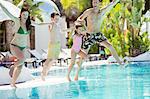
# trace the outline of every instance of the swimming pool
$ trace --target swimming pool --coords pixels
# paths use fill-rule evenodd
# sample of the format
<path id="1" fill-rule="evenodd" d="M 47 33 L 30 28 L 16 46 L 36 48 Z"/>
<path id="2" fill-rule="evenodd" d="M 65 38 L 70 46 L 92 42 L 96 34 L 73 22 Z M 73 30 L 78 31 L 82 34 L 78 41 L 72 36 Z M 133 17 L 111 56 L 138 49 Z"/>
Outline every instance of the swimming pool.
<path id="1" fill-rule="evenodd" d="M 53 85 L 49 85 L 37 87 L 29 88 L 22 88 L 24 89 L 19 88 L 15 90 L 6 90 L 0 91 L 0 95 L 1 99 L 150 99 L 150 61 L 149 63 L 143 62 L 145 63 L 133 63 L 129 64 L 126 68 L 122 68 L 117 65 L 108 65 L 94 66 L 86 67 L 88 68 L 82 70 L 80 74 L 80 77 L 85 79 L 80 80 L 76 82 L 64 83 Z"/>

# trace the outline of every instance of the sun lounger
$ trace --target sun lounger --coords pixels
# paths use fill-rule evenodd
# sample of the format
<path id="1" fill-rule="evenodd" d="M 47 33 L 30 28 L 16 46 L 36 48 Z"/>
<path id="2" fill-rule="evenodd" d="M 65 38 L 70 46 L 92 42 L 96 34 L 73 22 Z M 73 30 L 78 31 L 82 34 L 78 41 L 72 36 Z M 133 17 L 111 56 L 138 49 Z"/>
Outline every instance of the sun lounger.
<path id="1" fill-rule="evenodd" d="M 100 60 L 100 54 L 89 54 L 88 57 L 89 57 L 89 61 L 93 61 Z"/>
<path id="2" fill-rule="evenodd" d="M 38 65 L 43 65 L 43 63 L 46 59 L 42 56 L 43 55 L 38 52 L 39 51 L 33 50 L 28 50 L 29 52 L 32 56 L 33 57 L 35 58 L 28 59 L 26 60 L 26 64 L 27 63 L 30 61 L 27 61 L 28 60 L 34 61 L 33 62 L 34 64 L 33 65 L 37 68 Z"/>
<path id="3" fill-rule="evenodd" d="M 149 51 L 147 52 L 146 52 L 135 57 L 124 57 L 124 61 L 125 60 L 129 62 L 150 62 L 150 51 Z"/>
<path id="4" fill-rule="evenodd" d="M 62 65 L 62 61 L 66 62 L 68 66 L 68 60 L 71 59 L 71 50 L 69 49 L 62 49 L 62 50 L 59 55 L 59 58 L 56 60 L 58 60 L 58 64 L 59 62 L 61 67 Z M 42 50 L 46 55 L 48 52 L 48 50 L 46 49 L 42 49 Z"/>

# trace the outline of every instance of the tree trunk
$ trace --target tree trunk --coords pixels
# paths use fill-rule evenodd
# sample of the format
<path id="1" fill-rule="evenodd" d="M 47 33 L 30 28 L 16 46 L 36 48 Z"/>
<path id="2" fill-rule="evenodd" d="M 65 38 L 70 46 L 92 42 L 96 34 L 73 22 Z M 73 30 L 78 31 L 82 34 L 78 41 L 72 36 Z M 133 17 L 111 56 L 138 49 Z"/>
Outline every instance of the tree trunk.
<path id="1" fill-rule="evenodd" d="M 35 28 L 36 27 L 32 26 L 31 27 L 30 40 L 30 49 L 35 49 Z"/>
<path id="2" fill-rule="evenodd" d="M 5 28 L 6 32 L 5 30 L 6 36 L 6 43 L 5 47 L 6 45 L 6 50 L 9 50 L 10 49 L 9 44 L 13 37 L 14 31 L 14 26 L 13 28 L 14 22 L 9 20 L 7 21 L 5 21 Z M 6 0 L 4 1 L 8 1 L 12 3 L 12 0 Z"/>
<path id="3" fill-rule="evenodd" d="M 13 37 L 14 32 L 14 28 L 13 25 L 14 27 L 14 22 L 12 21 L 5 21 L 6 35 L 6 49 L 9 50 L 10 48 L 10 46 L 9 45 Z"/>

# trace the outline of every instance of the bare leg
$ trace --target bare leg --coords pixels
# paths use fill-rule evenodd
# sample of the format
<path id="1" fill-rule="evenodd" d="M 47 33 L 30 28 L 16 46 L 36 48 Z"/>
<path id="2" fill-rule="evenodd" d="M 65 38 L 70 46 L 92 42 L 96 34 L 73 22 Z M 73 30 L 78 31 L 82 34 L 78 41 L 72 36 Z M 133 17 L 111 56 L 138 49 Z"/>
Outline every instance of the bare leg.
<path id="1" fill-rule="evenodd" d="M 13 65 L 14 69 L 12 77 L 11 85 L 12 87 L 16 87 L 15 83 L 20 74 L 22 67 L 23 64 L 25 59 L 24 58 L 24 51 L 21 51 L 18 47 L 12 46 L 10 46 L 10 49 L 13 54 L 19 59 L 17 63 L 15 63 L 14 67 Z"/>
<path id="2" fill-rule="evenodd" d="M 71 62 L 68 69 L 67 77 L 68 81 L 71 81 L 70 76 L 70 74 L 74 64 L 75 64 L 76 56 L 77 55 L 72 49 L 71 52 Z"/>
<path id="3" fill-rule="evenodd" d="M 122 62 L 121 62 L 117 53 L 113 46 L 107 41 L 104 41 L 100 43 L 102 45 L 107 48 L 111 51 L 111 53 L 118 63 L 121 65 Z"/>
<path id="4" fill-rule="evenodd" d="M 21 64 L 20 66 L 16 66 L 14 69 L 13 75 L 12 78 L 11 87 L 16 87 L 15 83 L 21 72 L 22 66 Z"/>
<path id="5" fill-rule="evenodd" d="M 87 54 L 81 50 L 80 49 L 79 56 L 80 54 L 80 58 L 78 62 L 77 61 L 78 67 L 78 69 L 75 76 L 74 80 L 76 80 L 77 82 L 78 78 L 78 75 L 80 71 L 80 69 L 84 59 L 87 57 Z"/>
<path id="6" fill-rule="evenodd" d="M 47 76 L 47 74 L 50 68 L 54 62 L 54 60 L 52 59 L 47 59 L 44 64 L 43 67 L 43 69 L 41 75 L 42 80 L 45 81 L 45 76 Z"/>

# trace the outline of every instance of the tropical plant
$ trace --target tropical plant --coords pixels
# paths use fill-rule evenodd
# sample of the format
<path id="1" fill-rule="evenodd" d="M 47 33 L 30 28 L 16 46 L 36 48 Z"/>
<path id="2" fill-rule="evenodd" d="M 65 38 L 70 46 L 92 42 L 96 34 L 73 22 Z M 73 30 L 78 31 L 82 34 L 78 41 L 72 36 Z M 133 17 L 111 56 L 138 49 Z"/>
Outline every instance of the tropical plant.
<path id="1" fill-rule="evenodd" d="M 75 7 L 73 6 L 77 7 L 77 10 L 78 8 L 81 12 L 87 8 L 91 6 L 91 1 L 87 0 L 61 0 L 61 2 L 63 6 L 63 7 L 65 10 L 72 6 Z"/>
<path id="2" fill-rule="evenodd" d="M 43 21 L 41 14 L 41 9 L 40 11 L 39 6 L 43 4 L 43 2 L 40 2 L 34 3 L 33 0 L 25 0 L 25 3 L 26 1 L 29 5 L 30 6 L 29 9 L 31 16 L 31 17 L 35 18 L 35 17 L 39 19 L 41 21 Z M 12 2 L 16 5 L 17 5 L 22 1 L 20 0 L 15 0 Z"/>
<path id="3" fill-rule="evenodd" d="M 141 16 L 142 18 L 142 11 L 144 7 L 144 0 L 121 0 L 120 3 L 119 3 L 114 7 L 110 13 L 105 19 L 102 25 L 101 30 L 106 36 L 116 49 L 119 54 L 119 55 L 124 56 L 128 55 L 131 56 L 135 56 L 140 54 L 148 50 L 150 44 L 149 42 L 148 35 L 145 33 L 141 35 L 139 34 L 142 23 Z M 111 53 L 107 50 L 106 48 L 106 52 L 109 53 Z M 124 25 L 127 24 L 127 26 Z"/>
<path id="4" fill-rule="evenodd" d="M 70 19 L 72 22 L 72 20 L 75 21 L 76 19 L 81 13 L 82 12 L 89 7 L 90 7 L 91 3 L 91 1 L 87 0 L 61 0 L 61 2 L 62 4 L 68 19 Z"/>

